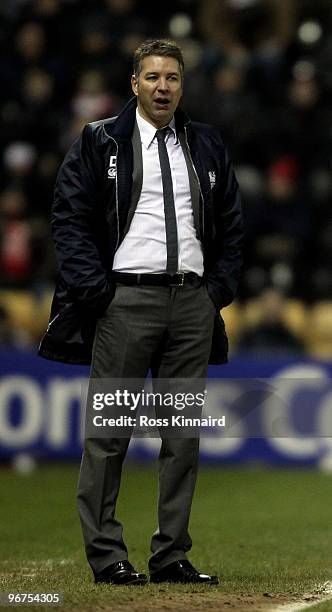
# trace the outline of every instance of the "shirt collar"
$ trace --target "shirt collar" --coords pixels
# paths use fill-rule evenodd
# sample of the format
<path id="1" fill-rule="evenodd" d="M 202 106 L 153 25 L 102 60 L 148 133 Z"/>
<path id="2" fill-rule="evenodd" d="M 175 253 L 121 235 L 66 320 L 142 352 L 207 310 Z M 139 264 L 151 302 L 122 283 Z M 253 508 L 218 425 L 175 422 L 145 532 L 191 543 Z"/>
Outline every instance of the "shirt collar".
<path id="1" fill-rule="evenodd" d="M 138 108 L 136 110 L 136 118 L 138 126 L 140 133 L 141 140 L 143 145 L 148 149 L 154 139 L 156 132 L 156 128 L 142 117 L 139 113 Z M 173 116 L 167 127 L 171 129 L 174 135 L 175 142 L 177 143 L 177 137 L 175 125 L 175 120 L 174 116 Z"/>

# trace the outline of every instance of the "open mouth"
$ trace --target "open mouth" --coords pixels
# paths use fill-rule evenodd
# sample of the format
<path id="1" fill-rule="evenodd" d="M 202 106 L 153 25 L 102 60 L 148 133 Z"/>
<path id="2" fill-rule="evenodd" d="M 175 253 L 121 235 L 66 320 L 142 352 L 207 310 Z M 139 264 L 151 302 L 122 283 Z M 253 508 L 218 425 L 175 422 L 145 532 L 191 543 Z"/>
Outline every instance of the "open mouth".
<path id="1" fill-rule="evenodd" d="M 159 106 L 164 107 L 165 107 L 170 104 L 170 100 L 166 98 L 158 98 L 153 101 Z"/>

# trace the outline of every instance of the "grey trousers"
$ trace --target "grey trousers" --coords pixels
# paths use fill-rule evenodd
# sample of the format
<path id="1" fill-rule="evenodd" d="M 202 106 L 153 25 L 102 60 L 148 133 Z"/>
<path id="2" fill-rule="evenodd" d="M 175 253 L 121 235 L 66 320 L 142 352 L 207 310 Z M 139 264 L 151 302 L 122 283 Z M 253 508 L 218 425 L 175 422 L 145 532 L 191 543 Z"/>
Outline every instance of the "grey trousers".
<path id="1" fill-rule="evenodd" d="M 188 285 L 180 287 L 128 286 L 118 284 L 114 298 L 97 325 L 94 343 L 91 378 L 145 378 L 150 367 L 155 378 L 195 378 L 205 379 L 212 338 L 215 309 L 205 286 L 195 287 Z M 85 439 L 78 485 L 78 506 L 88 562 L 94 572 L 100 572 L 112 563 L 127 559 L 127 549 L 123 539 L 121 523 L 115 518 L 116 503 L 120 487 L 122 465 L 130 442 L 129 438 Z M 149 567 L 150 573 L 156 572 L 175 560 L 185 559 L 192 543 L 188 530 L 190 513 L 198 469 L 199 453 L 199 438 L 162 438 L 159 459 L 159 481 L 158 528 L 152 537 Z"/>

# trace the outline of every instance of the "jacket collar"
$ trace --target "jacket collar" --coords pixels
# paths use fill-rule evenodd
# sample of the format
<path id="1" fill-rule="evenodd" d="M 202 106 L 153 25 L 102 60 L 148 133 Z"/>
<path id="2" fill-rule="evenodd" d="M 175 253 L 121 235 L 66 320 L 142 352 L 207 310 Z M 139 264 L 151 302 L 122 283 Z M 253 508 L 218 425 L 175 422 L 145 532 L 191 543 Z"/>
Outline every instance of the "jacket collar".
<path id="1" fill-rule="evenodd" d="M 134 128 L 136 117 L 137 100 L 136 96 L 133 96 L 124 107 L 118 116 L 116 117 L 114 122 L 104 125 L 106 132 L 109 136 L 117 137 L 120 139 L 131 139 Z M 183 131 L 183 128 L 190 123 L 190 119 L 179 107 L 175 112 L 175 123 L 176 131 Z"/>

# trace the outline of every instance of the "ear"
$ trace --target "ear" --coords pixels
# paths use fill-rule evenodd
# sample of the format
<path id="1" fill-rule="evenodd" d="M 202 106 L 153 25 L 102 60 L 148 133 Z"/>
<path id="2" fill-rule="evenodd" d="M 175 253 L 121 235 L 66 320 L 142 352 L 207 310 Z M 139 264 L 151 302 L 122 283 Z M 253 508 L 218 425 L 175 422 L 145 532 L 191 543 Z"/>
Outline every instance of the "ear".
<path id="1" fill-rule="evenodd" d="M 137 75 L 132 75 L 131 80 L 131 85 L 133 93 L 137 96 L 138 94 L 138 80 L 136 76 Z"/>

